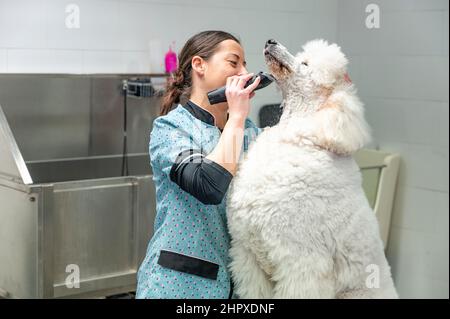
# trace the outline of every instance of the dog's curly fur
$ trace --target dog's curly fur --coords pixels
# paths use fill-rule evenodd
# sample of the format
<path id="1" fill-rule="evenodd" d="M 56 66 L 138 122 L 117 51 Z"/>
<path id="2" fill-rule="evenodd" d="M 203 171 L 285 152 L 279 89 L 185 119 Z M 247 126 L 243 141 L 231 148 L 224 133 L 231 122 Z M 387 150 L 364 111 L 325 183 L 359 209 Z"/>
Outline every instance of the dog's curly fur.
<path id="1" fill-rule="evenodd" d="M 283 94 L 283 113 L 278 125 L 264 130 L 250 148 L 231 184 L 227 204 L 228 223 L 232 241 L 230 267 L 238 296 L 242 298 L 397 298 L 389 267 L 386 260 L 375 214 L 370 207 L 363 191 L 360 171 L 351 154 L 364 146 L 370 139 L 369 127 L 364 119 L 363 106 L 356 95 L 356 91 L 346 76 L 347 59 L 336 44 L 329 44 L 322 40 L 314 40 L 303 46 L 303 51 L 295 56 L 291 55 L 284 46 L 274 41 L 265 48 L 264 52 L 268 66 Z"/>

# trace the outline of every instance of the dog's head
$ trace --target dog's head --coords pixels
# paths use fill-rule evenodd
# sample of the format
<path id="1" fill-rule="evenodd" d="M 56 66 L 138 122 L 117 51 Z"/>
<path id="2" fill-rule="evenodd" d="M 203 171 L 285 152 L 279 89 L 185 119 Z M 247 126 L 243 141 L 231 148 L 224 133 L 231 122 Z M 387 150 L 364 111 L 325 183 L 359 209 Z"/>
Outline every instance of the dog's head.
<path id="1" fill-rule="evenodd" d="M 330 44 L 323 40 L 314 40 L 309 42 L 303 46 L 303 50 L 294 56 L 280 43 L 275 40 L 268 40 L 265 46 L 264 53 L 266 62 L 270 71 L 275 78 L 280 88 L 285 94 L 296 95 L 300 95 L 307 98 L 314 98 L 319 92 L 326 91 L 334 87 L 341 82 L 346 81 L 346 67 L 348 62 L 345 56 L 336 44 Z"/>
<path id="2" fill-rule="evenodd" d="M 268 40 L 265 46 L 264 53 L 267 65 L 283 94 L 283 112 L 281 120 L 291 123 L 293 136 L 310 138 L 317 145 L 339 154 L 349 154 L 360 148 L 370 140 L 370 130 L 364 118 L 363 106 L 358 98 L 349 78 L 346 69 L 348 61 L 338 45 L 327 42 L 323 40 L 313 40 L 303 46 L 303 50 L 294 56 L 281 44 L 275 40 Z"/>

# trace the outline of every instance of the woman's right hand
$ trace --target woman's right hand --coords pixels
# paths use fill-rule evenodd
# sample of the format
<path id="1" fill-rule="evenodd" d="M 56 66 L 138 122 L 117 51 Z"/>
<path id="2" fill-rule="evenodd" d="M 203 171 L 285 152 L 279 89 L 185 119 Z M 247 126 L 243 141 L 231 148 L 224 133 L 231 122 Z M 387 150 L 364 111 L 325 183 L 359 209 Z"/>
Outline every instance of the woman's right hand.
<path id="1" fill-rule="evenodd" d="M 248 80 L 252 78 L 254 74 L 250 72 L 249 74 L 238 76 L 234 76 L 227 78 L 225 95 L 226 94 L 228 106 L 229 119 L 245 120 L 249 113 L 250 109 L 250 99 L 256 94 L 252 91 L 259 85 L 260 81 L 259 75 L 254 82 L 246 88 L 244 87 Z"/>

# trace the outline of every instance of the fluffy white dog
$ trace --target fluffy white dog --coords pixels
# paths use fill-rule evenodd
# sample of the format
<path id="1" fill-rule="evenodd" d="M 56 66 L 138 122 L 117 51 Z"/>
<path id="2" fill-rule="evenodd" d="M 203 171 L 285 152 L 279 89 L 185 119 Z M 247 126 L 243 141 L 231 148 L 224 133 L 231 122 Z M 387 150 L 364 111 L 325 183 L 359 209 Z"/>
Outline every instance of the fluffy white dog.
<path id="1" fill-rule="evenodd" d="M 369 128 L 364 118 L 363 107 L 346 73 L 347 59 L 336 44 L 329 44 L 322 40 L 311 41 L 303 47 L 303 51 L 294 56 L 289 53 L 285 47 L 273 40 L 268 40 L 264 51 L 266 62 L 283 95 L 283 111 L 279 124 L 264 130 L 252 145 L 233 179 L 227 199 L 228 222 L 232 241 L 230 265 L 237 295 L 242 298 L 398 298 L 391 276 L 390 268 L 386 260 L 375 214 L 369 205 L 361 186 L 362 180 L 359 168 L 352 157 L 353 153 L 370 140 Z"/>

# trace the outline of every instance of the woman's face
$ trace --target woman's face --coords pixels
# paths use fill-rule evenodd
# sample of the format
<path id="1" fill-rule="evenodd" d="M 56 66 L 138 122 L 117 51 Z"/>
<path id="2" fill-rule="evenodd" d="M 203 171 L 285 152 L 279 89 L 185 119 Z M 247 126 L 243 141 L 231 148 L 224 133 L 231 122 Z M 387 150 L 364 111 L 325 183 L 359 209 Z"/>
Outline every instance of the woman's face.
<path id="1" fill-rule="evenodd" d="M 204 62 L 205 66 L 203 81 L 204 90 L 209 91 L 224 86 L 226 83 L 227 78 L 235 75 L 239 75 L 248 73 L 246 66 L 244 51 L 240 44 L 233 40 L 225 40 L 219 44 L 217 51 L 213 54 L 209 60 Z"/>

